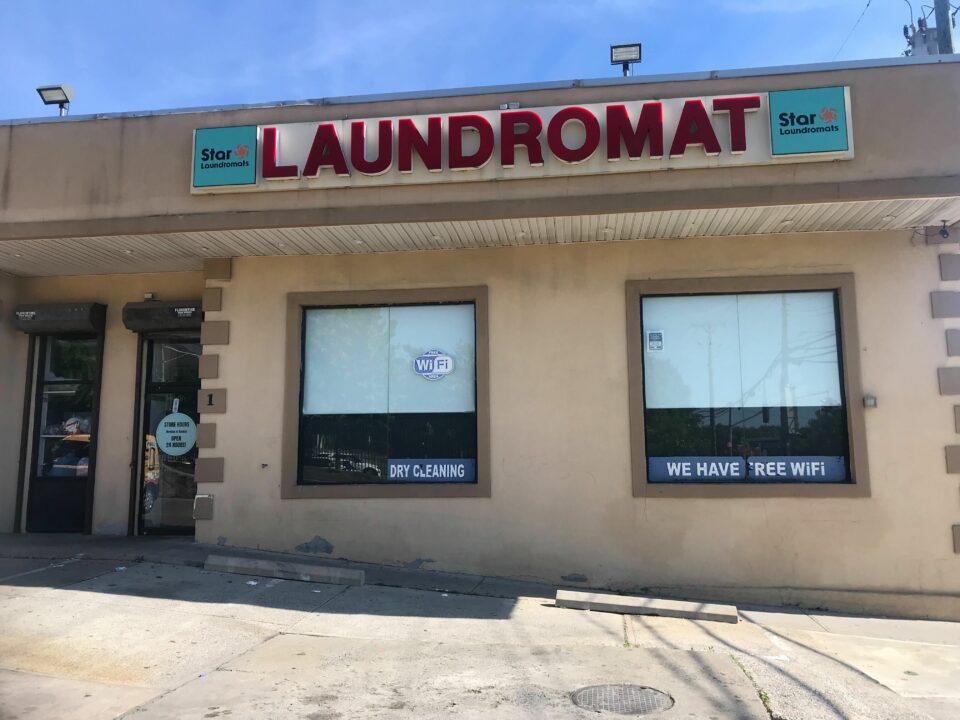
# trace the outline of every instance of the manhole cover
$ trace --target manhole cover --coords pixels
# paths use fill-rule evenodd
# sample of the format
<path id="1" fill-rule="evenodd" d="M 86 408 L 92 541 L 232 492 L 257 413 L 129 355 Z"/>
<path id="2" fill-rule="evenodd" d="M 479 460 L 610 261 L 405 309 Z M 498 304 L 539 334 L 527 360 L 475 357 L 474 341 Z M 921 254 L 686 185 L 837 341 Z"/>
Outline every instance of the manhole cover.
<path id="1" fill-rule="evenodd" d="M 587 686 L 572 693 L 572 700 L 577 706 L 595 712 L 611 712 L 624 715 L 649 715 L 667 710 L 674 705 L 674 700 L 670 695 L 649 687 L 625 684 Z"/>

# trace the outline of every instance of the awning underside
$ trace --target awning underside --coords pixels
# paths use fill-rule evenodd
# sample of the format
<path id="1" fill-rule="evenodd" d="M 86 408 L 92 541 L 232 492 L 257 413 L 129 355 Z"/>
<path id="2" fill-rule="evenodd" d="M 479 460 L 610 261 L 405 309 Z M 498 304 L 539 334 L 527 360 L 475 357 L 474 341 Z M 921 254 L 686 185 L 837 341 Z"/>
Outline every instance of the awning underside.
<path id="1" fill-rule="evenodd" d="M 897 230 L 955 223 L 960 219 L 960 197 L 940 197 L 752 207 L 545 217 L 256 229 L 0 241 L 0 271 L 23 277 L 200 270 L 204 257 L 342 254 L 411 251 L 695 237 L 714 237 L 771 234 Z"/>

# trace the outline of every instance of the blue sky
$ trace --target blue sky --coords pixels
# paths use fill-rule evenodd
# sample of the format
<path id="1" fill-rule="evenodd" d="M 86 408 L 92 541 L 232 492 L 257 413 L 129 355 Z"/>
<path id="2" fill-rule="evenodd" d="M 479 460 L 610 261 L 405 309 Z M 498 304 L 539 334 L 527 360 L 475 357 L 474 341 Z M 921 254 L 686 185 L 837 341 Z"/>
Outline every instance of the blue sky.
<path id="1" fill-rule="evenodd" d="M 76 91 L 71 115 L 298 99 L 398 91 L 612 76 L 620 72 L 607 61 L 609 43 L 642 41 L 644 60 L 634 71 L 639 75 L 899 56 L 906 46 L 900 30 L 911 14 L 904 0 L 872 0 L 861 22 L 838 55 L 841 45 L 866 4 L 865 0 L 478 0 L 408 0 L 402 3 L 383 0 L 162 0 L 0 0 L 0 118 L 23 118 L 55 114 L 41 105 L 34 88 L 45 83 L 70 82 Z"/>

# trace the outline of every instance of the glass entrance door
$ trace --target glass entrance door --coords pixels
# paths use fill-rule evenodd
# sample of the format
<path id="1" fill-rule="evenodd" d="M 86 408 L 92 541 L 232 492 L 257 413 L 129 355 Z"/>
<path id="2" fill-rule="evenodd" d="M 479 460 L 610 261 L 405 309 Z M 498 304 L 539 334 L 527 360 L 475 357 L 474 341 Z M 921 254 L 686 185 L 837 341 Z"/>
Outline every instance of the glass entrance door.
<path id="1" fill-rule="evenodd" d="M 197 396 L 200 388 L 199 363 L 202 348 L 197 337 L 173 337 L 169 338 L 149 338 L 144 341 L 146 362 L 142 415 L 143 440 L 140 485 L 140 517 L 139 528 L 141 533 L 192 534 L 194 530 L 193 505 L 196 489 L 194 470 L 196 457 Z"/>
<path id="2" fill-rule="evenodd" d="M 32 461 L 30 474 L 26 529 L 30 532 L 89 532 L 91 523 L 96 441 L 96 409 L 99 392 L 99 372 L 102 344 L 96 336 L 84 337 L 51 335 L 38 338 L 40 352 L 37 367 Z"/>

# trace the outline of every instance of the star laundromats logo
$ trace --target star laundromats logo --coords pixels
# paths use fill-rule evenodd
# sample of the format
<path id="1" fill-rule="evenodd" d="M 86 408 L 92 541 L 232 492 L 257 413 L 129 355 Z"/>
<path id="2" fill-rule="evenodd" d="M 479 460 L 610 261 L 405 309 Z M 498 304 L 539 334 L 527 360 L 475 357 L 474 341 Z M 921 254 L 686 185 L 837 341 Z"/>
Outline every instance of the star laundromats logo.
<path id="1" fill-rule="evenodd" d="M 247 159 L 250 153 L 250 145 L 241 143 L 230 149 L 223 149 L 215 147 L 205 147 L 200 150 L 200 170 L 231 168 L 244 168 L 250 166 L 250 161 Z"/>
<path id="2" fill-rule="evenodd" d="M 772 91 L 768 93 L 771 139 L 771 151 L 773 156 L 786 156 L 803 154 L 847 152 L 852 157 L 851 133 L 848 88 L 841 86 L 806 88 Z"/>
<path id="3" fill-rule="evenodd" d="M 826 124 L 833 124 L 838 118 L 838 113 L 836 109 L 837 108 L 824 106 L 821 109 L 819 116 L 822 122 Z"/>
<path id="4" fill-rule="evenodd" d="M 228 186 L 255 185 L 258 145 L 258 126 L 244 126 L 213 128 L 197 128 L 194 133 L 193 188 L 211 188 Z"/>
<path id="5" fill-rule="evenodd" d="M 780 136 L 839 132 L 840 128 L 838 111 L 835 107 L 823 105 L 819 112 L 782 112 L 778 114 L 778 132 Z"/>

